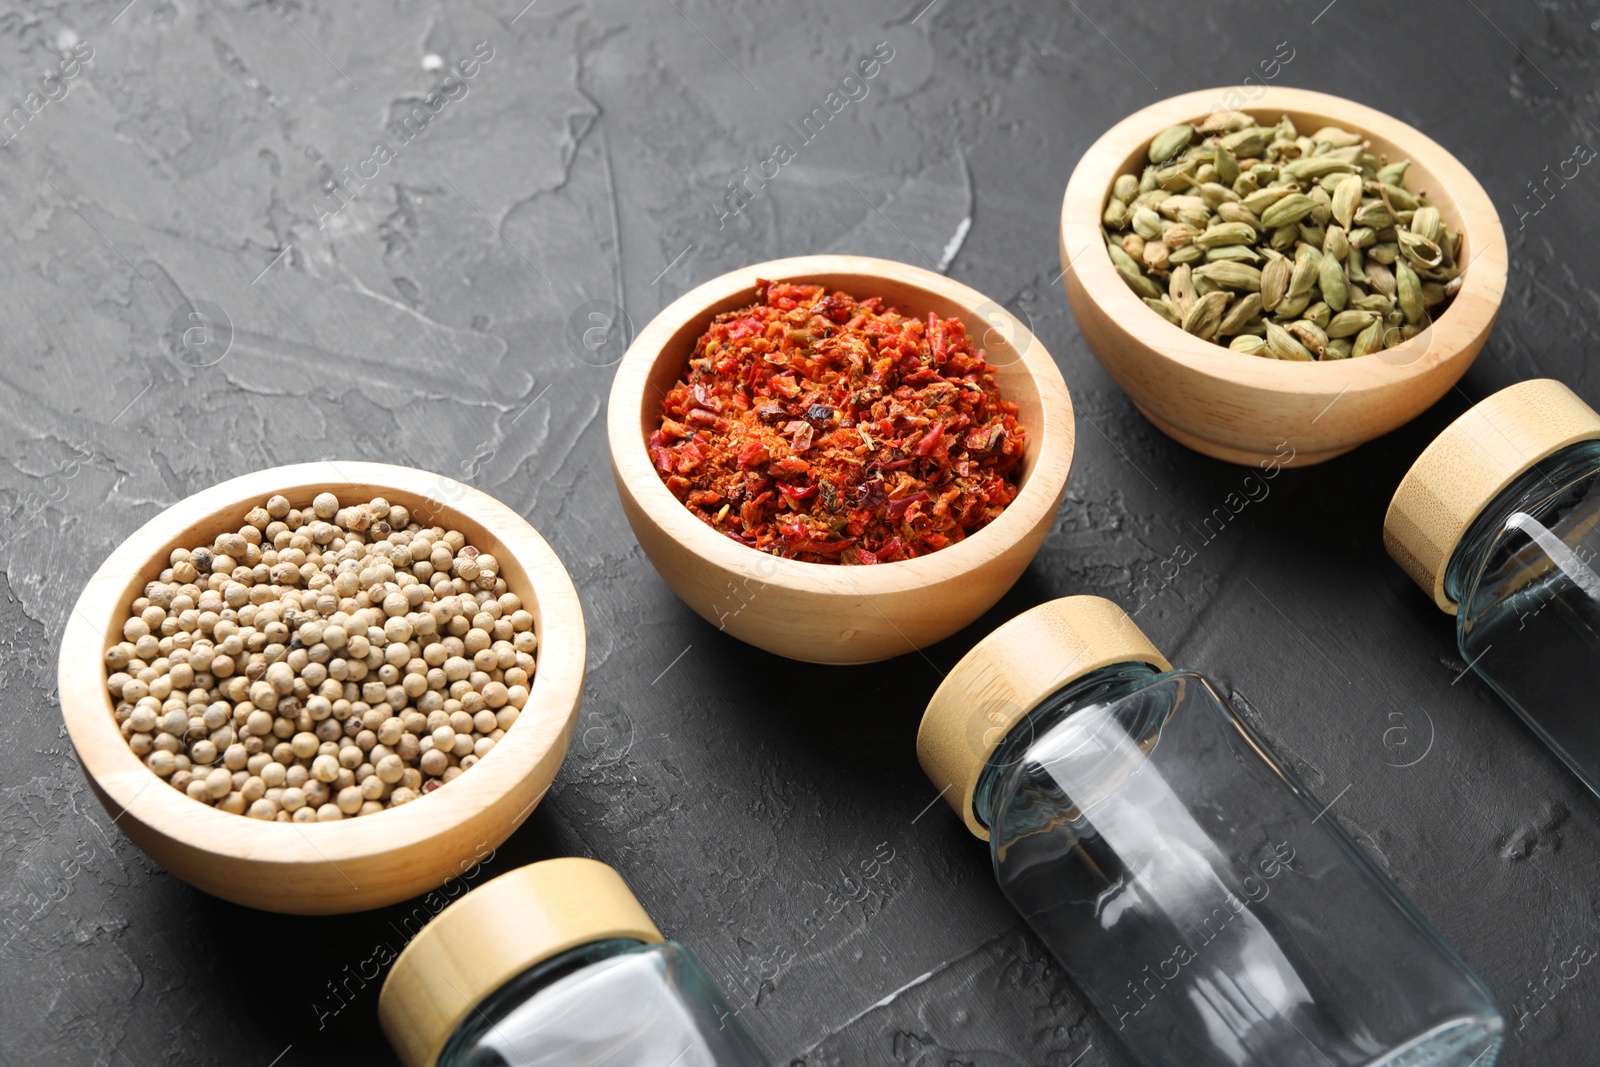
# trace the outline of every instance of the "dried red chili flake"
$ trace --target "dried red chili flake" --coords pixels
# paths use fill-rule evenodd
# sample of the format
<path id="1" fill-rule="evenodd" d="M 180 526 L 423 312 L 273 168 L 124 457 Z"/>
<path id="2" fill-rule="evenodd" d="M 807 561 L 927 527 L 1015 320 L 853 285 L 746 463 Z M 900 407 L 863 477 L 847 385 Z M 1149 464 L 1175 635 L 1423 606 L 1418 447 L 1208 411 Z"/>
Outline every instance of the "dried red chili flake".
<path id="1" fill-rule="evenodd" d="M 1001 398 L 985 353 L 972 345 L 960 319 L 909 319 L 872 296 L 864 301 L 814 285 L 760 281 L 755 305 L 718 315 L 695 345 L 685 377 L 668 392 L 648 452 L 667 487 L 699 518 L 747 546 L 810 562 L 868 564 L 913 558 L 960 541 L 993 520 L 1016 496 L 1026 431 L 1016 423 L 1016 405 Z"/>

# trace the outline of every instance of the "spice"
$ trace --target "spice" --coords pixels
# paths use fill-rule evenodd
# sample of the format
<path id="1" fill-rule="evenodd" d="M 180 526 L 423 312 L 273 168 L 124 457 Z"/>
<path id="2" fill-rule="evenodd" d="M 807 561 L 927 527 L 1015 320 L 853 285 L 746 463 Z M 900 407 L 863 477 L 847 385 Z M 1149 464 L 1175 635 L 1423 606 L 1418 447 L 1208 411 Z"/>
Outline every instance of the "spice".
<path id="1" fill-rule="evenodd" d="M 759 281 L 755 305 L 718 315 L 693 349 L 686 376 L 668 391 L 648 449 L 664 483 L 699 519 L 742 544 L 783 557 L 818 563 L 870 564 L 914 558 L 958 542 L 993 520 L 1016 497 L 1026 431 L 1016 423 L 1016 405 L 1001 398 L 986 353 L 972 345 L 960 319 L 908 318 L 873 297 L 863 300 L 816 285 Z"/>
<path id="2" fill-rule="evenodd" d="M 1408 340 L 1425 330 L 1460 287 L 1460 238 L 1422 194 L 1404 189 L 1407 160 L 1390 163 L 1371 154 L 1363 136 L 1331 125 L 1301 136 L 1288 116 L 1269 127 L 1238 111 L 1218 111 L 1198 125 L 1173 125 L 1152 139 L 1143 173 L 1118 176 L 1103 216 L 1110 255 L 1122 278 L 1153 310 L 1188 332 L 1246 354 L 1297 361 L 1334 360 L 1369 354 Z"/>
<path id="3" fill-rule="evenodd" d="M 266 820 L 307 822 L 371 814 L 415 799 L 462 774 L 490 752 L 517 720 L 529 694 L 537 644 L 533 617 L 500 575 L 495 557 L 470 546 L 461 532 L 415 522 L 407 509 L 378 498 L 348 508 L 326 491 L 301 510 L 275 495 L 210 544 L 173 550 L 167 567 L 131 602 L 120 640 L 107 651 L 108 683 L 121 733 L 150 770 L 190 797 L 229 812 Z"/>

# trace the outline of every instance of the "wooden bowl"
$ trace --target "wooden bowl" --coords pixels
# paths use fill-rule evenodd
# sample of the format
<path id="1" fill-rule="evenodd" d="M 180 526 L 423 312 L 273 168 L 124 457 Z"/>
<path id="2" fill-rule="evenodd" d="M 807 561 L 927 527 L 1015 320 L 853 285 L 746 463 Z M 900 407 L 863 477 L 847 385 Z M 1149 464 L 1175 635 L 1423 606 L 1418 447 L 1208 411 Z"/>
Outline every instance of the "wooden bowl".
<path id="1" fill-rule="evenodd" d="M 608 432 L 613 470 L 625 513 L 648 557 L 672 589 L 701 616 L 741 640 L 792 659 L 829 664 L 866 664 L 909 652 L 950 635 L 978 617 L 1007 591 L 1039 550 L 1064 494 L 1075 440 L 1072 407 L 1064 381 L 1044 346 L 1010 314 L 972 289 L 932 272 L 889 260 L 820 254 L 761 263 L 714 278 L 671 303 L 639 333 L 619 365 L 609 399 Z M 665 392 L 684 374 L 693 346 L 716 314 L 754 303 L 757 279 L 818 283 L 862 299 L 876 295 L 906 315 L 961 318 L 975 344 L 987 351 L 1002 397 L 1018 404 L 1018 422 L 1028 431 L 1019 494 L 997 519 L 967 539 L 923 557 L 869 566 L 811 563 L 781 558 L 743 546 L 707 526 L 665 487 L 646 450 L 647 437 L 658 427 Z"/>
<path id="2" fill-rule="evenodd" d="M 1245 465 L 1271 460 L 1285 467 L 1323 462 L 1402 425 L 1428 408 L 1464 374 L 1486 340 L 1499 308 L 1506 280 L 1507 250 L 1499 218 L 1485 190 L 1453 155 L 1416 129 L 1378 111 L 1338 97 L 1291 88 L 1266 88 L 1255 102 L 1238 109 L 1270 124 L 1286 114 L 1303 133 L 1330 124 L 1367 135 L 1374 155 L 1411 159 L 1406 185 L 1413 191 L 1425 191 L 1446 221 L 1464 235 L 1461 255 L 1469 264 L 1460 293 L 1429 329 L 1408 341 L 1369 356 L 1326 362 L 1285 362 L 1238 353 L 1188 334 L 1146 307 L 1120 277 L 1105 250 L 1100 218 L 1117 175 L 1140 172 L 1149 140 L 1168 126 L 1203 119 L 1229 91 L 1221 89 L 1184 94 L 1156 103 L 1124 119 L 1102 136 L 1080 160 L 1067 186 L 1061 214 L 1060 247 L 1067 297 L 1082 333 L 1100 363 L 1150 421 L 1170 437 L 1209 456 Z"/>
<path id="3" fill-rule="evenodd" d="M 580 704 L 587 650 L 581 609 L 569 576 L 546 542 L 515 511 L 480 491 L 420 470 L 366 462 L 329 461 L 271 468 L 224 482 L 167 508 L 126 539 L 90 579 L 68 620 L 62 642 L 58 681 L 65 724 L 89 782 L 116 825 L 150 856 L 177 876 L 208 893 L 251 907 L 294 914 L 346 913 L 391 904 L 437 887 L 488 855 L 523 821 L 544 794 L 566 753 Z M 129 604 L 166 565 L 172 548 L 201 544 L 242 525 L 246 511 L 278 492 L 303 508 L 322 490 L 356 502 L 380 496 L 409 508 L 419 520 L 459 529 L 474 546 L 495 555 L 508 586 L 536 618 L 537 666 L 523 714 L 485 758 L 450 783 L 402 806 L 360 818 L 302 824 L 266 822 L 222 811 L 185 796 L 149 770 L 121 737 L 106 684 L 105 652 L 120 635 Z"/>

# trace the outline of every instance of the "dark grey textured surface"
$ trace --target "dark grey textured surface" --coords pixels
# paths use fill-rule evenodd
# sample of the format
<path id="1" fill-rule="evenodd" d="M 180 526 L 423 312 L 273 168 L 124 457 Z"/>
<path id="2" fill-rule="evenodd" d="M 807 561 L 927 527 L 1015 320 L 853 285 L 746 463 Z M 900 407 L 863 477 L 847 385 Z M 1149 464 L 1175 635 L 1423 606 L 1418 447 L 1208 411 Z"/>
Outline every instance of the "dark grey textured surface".
<path id="1" fill-rule="evenodd" d="M 65 610 L 106 552 L 159 509 L 222 478 L 277 463 L 349 456 L 438 469 L 496 494 L 527 516 L 565 559 L 585 603 L 592 654 L 580 735 L 549 797 L 476 880 L 543 857 L 582 852 L 619 866 L 666 931 L 697 950 L 778 1064 L 1118 1065 L 1110 1036 L 997 895 L 980 845 L 933 798 L 913 759 L 914 724 L 941 671 L 998 622 L 1045 598 L 1089 591 L 1144 605 L 1137 619 L 1174 660 L 1209 671 L 1487 980 L 1511 1015 L 1508 1067 L 1597 1063 L 1600 967 L 1553 978 L 1578 945 L 1600 948 L 1600 807 L 1458 661 L 1451 626 L 1383 555 L 1377 534 L 1389 492 L 1421 445 L 1472 400 L 1529 375 L 1556 375 L 1600 403 L 1587 356 L 1596 339 L 1594 167 L 1535 201 L 1532 189 L 1583 144 L 1600 145 L 1596 10 L 1567 0 L 1436 3 L 1013 3 L 627 2 L 382 3 L 120 1 L 7 6 L 0 14 L 0 104 L 17 107 L 0 160 L 5 335 L 0 397 L 0 1061 L 9 1064 L 280 1064 L 390 1062 L 376 1024 L 377 964 L 412 905 L 349 918 L 295 919 L 255 913 L 202 896 L 153 866 L 113 828 L 72 765 L 52 687 Z M 1016 588 L 984 620 L 938 647 L 879 666 L 832 670 L 795 664 L 741 646 L 698 619 L 657 578 L 628 531 L 609 480 L 601 410 L 611 371 L 577 341 L 590 311 L 620 304 L 638 325 L 691 285 L 749 261 L 833 249 L 935 265 L 1029 318 L 1064 370 L 1080 419 L 1070 495 L 1044 550 Z M 1498 328 L 1462 387 L 1411 426 L 1325 466 L 1286 474 L 1203 548 L 1188 521 L 1211 511 L 1248 473 L 1185 451 L 1146 425 L 1084 349 L 1055 278 L 1058 201 L 1078 154 L 1117 118 L 1167 94 L 1243 81 L 1286 42 L 1294 54 L 1275 81 L 1350 96 L 1422 127 L 1472 167 L 1501 211 L 1511 245 L 1509 288 Z M 742 212 L 718 223 L 726 183 L 759 163 L 882 40 L 894 57 Z M 438 82 L 482 41 L 493 55 L 409 144 L 390 131 Z M 229 325 L 182 348 L 170 319 L 188 300 L 221 309 Z M 348 166 L 373 176 L 340 211 L 325 183 Z M 1154 569 L 1183 541 L 1199 558 L 1163 589 Z M 39 79 L 86 43 L 94 56 L 68 81 Z M 395 157 L 366 164 L 381 137 Z"/>

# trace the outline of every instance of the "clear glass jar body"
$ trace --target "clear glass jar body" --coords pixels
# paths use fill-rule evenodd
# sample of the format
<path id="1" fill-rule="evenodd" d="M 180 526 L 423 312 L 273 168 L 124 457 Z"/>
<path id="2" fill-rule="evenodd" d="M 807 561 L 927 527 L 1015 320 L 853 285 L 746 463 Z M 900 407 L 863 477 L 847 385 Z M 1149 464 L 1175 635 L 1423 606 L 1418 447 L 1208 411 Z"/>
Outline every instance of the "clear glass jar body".
<path id="1" fill-rule="evenodd" d="M 1197 673 L 1127 665 L 1097 671 L 1060 691 L 1011 731 L 984 771 L 975 800 L 978 815 L 990 828 L 995 873 L 1006 894 L 1136 1059 L 1150 1067 L 1282 1067 L 1303 1064 L 1319 1067 L 1491 1067 L 1498 1054 L 1505 1024 L 1488 990 L 1338 824 Z"/>
<path id="2" fill-rule="evenodd" d="M 1600 719 L 1594 701 L 1600 690 L 1600 575 L 1595 568 L 1600 552 L 1600 442 L 1583 442 L 1559 451 L 1523 475 L 1480 514 L 1454 552 L 1445 576 L 1445 591 L 1458 605 L 1457 641 L 1463 657 L 1594 792 L 1600 795 Z"/>
<path id="3" fill-rule="evenodd" d="M 529 968 L 479 1004 L 452 1036 L 438 1059 L 439 1067 L 766 1067 L 768 1063 L 738 1022 L 718 990 L 689 951 L 671 941 L 648 945 L 625 938 L 584 945 Z"/>

